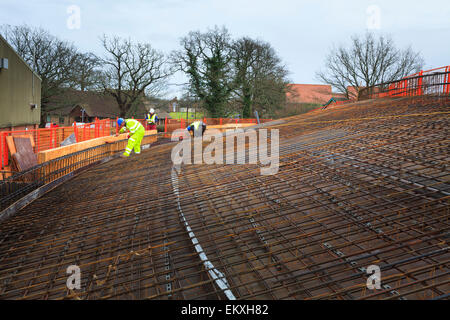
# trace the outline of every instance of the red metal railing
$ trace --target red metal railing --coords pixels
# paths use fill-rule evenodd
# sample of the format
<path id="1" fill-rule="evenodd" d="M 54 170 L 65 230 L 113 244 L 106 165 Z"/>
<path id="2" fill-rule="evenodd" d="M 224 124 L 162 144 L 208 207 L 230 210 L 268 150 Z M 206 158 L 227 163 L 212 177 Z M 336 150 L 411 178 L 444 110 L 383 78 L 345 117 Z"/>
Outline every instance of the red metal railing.
<path id="1" fill-rule="evenodd" d="M 437 68 L 432 70 L 422 71 L 399 80 L 386 83 L 379 84 L 372 87 L 362 89 L 360 92 L 360 100 L 368 99 L 372 99 L 388 97 L 403 97 L 429 95 L 450 95 L 450 66 L 445 67 Z"/>

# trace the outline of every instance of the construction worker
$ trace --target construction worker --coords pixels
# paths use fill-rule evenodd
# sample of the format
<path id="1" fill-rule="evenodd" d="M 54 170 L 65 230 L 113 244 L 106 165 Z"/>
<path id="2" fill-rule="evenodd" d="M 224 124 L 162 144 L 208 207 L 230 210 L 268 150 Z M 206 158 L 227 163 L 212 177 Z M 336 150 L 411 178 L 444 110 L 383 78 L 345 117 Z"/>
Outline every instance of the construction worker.
<path id="1" fill-rule="evenodd" d="M 201 136 L 203 136 L 206 129 L 206 124 L 201 121 L 196 121 L 187 127 L 188 132 L 193 132 L 194 137 L 199 137 L 201 131 Z"/>
<path id="2" fill-rule="evenodd" d="M 128 119 L 124 120 L 123 118 L 118 118 L 117 125 L 121 128 L 119 133 L 123 133 L 129 131 L 128 139 L 128 143 L 124 153 L 120 157 L 128 157 L 133 149 L 134 149 L 135 154 L 140 154 L 141 148 L 141 143 L 143 138 L 145 134 L 145 130 L 142 124 L 138 121 L 134 119 Z"/>
<path id="3" fill-rule="evenodd" d="M 156 124 L 158 120 L 158 118 L 156 114 L 154 109 L 152 107 L 149 111 L 149 112 L 146 117 L 147 123 L 147 130 L 156 130 Z"/>

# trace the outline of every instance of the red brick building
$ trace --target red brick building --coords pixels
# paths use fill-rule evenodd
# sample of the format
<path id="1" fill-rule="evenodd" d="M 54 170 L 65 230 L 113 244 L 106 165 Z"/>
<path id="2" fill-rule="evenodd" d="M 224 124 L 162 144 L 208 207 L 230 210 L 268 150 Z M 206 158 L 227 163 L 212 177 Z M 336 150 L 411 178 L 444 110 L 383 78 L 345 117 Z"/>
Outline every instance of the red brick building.
<path id="1" fill-rule="evenodd" d="M 326 85 L 304 84 L 289 84 L 288 87 L 287 98 L 288 102 L 295 103 L 323 104 L 327 102 L 331 99 L 332 95 L 332 89 L 331 85 Z"/>
<path id="2" fill-rule="evenodd" d="M 288 86 L 287 99 L 289 103 L 316 104 L 326 104 L 332 97 L 336 100 L 347 100 L 346 94 L 332 92 L 332 88 L 331 85 L 305 84 L 289 84 Z M 357 89 L 349 86 L 347 89 L 349 91 L 350 99 L 355 101 L 357 98 Z"/>

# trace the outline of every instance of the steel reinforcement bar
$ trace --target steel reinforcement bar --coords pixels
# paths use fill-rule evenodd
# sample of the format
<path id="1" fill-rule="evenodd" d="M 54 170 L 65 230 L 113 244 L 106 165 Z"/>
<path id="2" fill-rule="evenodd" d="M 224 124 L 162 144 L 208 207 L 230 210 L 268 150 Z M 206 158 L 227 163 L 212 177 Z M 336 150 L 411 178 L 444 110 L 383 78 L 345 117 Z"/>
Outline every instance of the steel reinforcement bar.
<path id="1" fill-rule="evenodd" d="M 278 129 L 280 133 L 279 169 L 277 174 L 266 176 L 260 174 L 261 164 L 223 165 L 184 165 L 176 171 L 176 181 L 170 157 L 175 143 L 161 144 L 128 159 L 116 159 L 90 169 L 41 197 L 0 225 L 0 299 L 231 299 L 434 299 L 449 299 L 450 179 L 448 145 L 449 105 L 431 99 L 422 103 L 403 101 L 392 109 L 392 102 L 376 106 L 352 106 L 293 118 L 268 129 Z M 81 289 L 67 288 L 67 267 L 77 265 L 81 271 Z M 371 266 L 378 266 L 381 273 L 380 290 L 372 290 L 367 287 Z M 237 152 L 234 147 L 223 152 Z M 247 152 L 252 149 L 247 140 Z"/>

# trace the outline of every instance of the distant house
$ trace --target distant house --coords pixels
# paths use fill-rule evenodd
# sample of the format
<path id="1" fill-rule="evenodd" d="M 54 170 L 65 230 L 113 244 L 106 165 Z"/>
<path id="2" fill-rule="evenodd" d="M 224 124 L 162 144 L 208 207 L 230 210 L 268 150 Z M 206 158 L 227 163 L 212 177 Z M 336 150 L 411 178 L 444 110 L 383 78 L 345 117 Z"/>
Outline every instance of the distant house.
<path id="1" fill-rule="evenodd" d="M 176 96 L 175 98 L 169 101 L 169 112 L 186 112 L 186 110 L 184 111 L 179 110 L 181 109 L 178 100 Z"/>
<path id="2" fill-rule="evenodd" d="M 41 119 L 41 79 L 7 42 L 0 34 L 0 130 L 16 130 L 33 129 L 38 127 Z"/>
<path id="3" fill-rule="evenodd" d="M 120 112 L 117 103 L 113 97 L 109 95 L 95 92 L 85 91 L 80 91 L 68 89 L 58 96 L 52 98 L 47 107 L 47 117 L 46 122 L 56 123 L 61 126 L 68 126 L 75 122 L 92 122 L 96 118 L 100 119 L 107 118 L 114 118 L 118 116 Z"/>
<path id="4" fill-rule="evenodd" d="M 114 119 L 120 115 L 120 110 L 116 101 L 111 95 L 97 92 L 87 91 L 79 91 L 68 89 L 62 94 L 53 98 L 49 105 L 47 115 L 47 122 L 55 123 L 61 126 L 68 126 L 75 122 L 93 122 L 96 118 L 101 119 L 109 118 Z M 133 116 L 136 118 L 144 118 L 149 109 L 149 105 L 141 102 L 133 112 Z"/>

